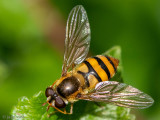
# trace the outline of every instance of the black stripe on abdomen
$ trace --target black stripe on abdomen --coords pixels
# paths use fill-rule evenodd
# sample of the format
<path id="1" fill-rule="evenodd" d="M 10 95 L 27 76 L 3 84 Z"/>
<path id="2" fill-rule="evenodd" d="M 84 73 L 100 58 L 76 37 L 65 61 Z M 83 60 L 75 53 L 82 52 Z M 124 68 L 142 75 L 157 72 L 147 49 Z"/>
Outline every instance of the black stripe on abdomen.
<path id="1" fill-rule="evenodd" d="M 87 66 L 89 70 L 89 74 L 91 74 L 95 76 L 100 83 L 102 81 L 98 74 L 97 73 L 88 61 L 84 61 L 84 62 Z"/>
<path id="2" fill-rule="evenodd" d="M 89 82 L 88 77 L 90 74 L 94 75 L 99 82 L 102 82 L 102 80 L 94 69 L 88 61 L 84 61 L 83 63 L 85 63 L 88 68 L 88 72 L 86 73 L 85 73 L 81 71 L 77 71 L 77 73 L 81 74 L 85 79 L 86 85 L 88 88 L 90 86 Z"/>
<path id="3" fill-rule="evenodd" d="M 107 56 L 105 56 L 109 62 L 110 62 L 113 67 L 115 72 L 116 72 L 116 69 L 114 64 L 111 59 Z"/>
<path id="4" fill-rule="evenodd" d="M 92 57 L 97 60 L 98 63 L 101 67 L 106 73 L 108 77 L 108 81 L 110 78 L 110 72 L 106 65 L 104 63 L 101 59 L 97 57 Z"/>

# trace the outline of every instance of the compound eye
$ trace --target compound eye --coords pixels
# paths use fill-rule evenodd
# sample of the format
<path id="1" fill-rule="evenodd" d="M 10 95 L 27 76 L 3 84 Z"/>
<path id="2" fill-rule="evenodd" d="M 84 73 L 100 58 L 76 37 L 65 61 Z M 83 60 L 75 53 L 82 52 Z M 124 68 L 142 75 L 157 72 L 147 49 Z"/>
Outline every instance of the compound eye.
<path id="1" fill-rule="evenodd" d="M 50 87 L 48 87 L 45 92 L 46 97 L 53 96 L 55 94 L 54 90 Z"/>
<path id="2" fill-rule="evenodd" d="M 57 98 L 56 96 L 55 102 L 55 106 L 58 108 L 64 108 L 66 105 L 64 101 L 63 102 L 63 98 L 62 100 L 59 96 Z"/>

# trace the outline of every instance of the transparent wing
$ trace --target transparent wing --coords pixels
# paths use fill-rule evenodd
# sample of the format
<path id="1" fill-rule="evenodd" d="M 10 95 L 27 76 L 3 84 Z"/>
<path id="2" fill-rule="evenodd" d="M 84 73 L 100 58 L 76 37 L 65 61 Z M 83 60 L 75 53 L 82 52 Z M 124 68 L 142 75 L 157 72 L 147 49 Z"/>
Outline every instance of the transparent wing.
<path id="1" fill-rule="evenodd" d="M 82 5 L 77 5 L 79 6 L 74 7 L 70 13 L 67 22 L 66 30 L 65 47 L 64 60 L 62 68 L 62 75 L 66 74 L 67 70 L 74 64 L 78 64 L 82 62 L 86 57 L 88 53 L 90 44 L 90 27 L 86 11 L 85 10 Z"/>
<path id="2" fill-rule="evenodd" d="M 131 86 L 124 83 L 120 83 L 115 81 L 104 81 L 106 82 L 101 82 L 97 84 L 94 91 L 93 92 L 86 95 L 82 95 L 78 98 L 92 101 L 101 102 L 110 102 L 115 104 L 119 106 L 131 108 L 135 108 L 140 109 L 146 108 L 152 105 L 154 101 L 150 96 Z"/>

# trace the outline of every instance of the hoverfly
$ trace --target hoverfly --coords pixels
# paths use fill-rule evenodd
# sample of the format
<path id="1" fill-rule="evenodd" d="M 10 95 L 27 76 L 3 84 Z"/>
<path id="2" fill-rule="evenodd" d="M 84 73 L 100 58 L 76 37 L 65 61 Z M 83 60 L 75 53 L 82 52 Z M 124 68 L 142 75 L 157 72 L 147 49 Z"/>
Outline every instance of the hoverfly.
<path id="1" fill-rule="evenodd" d="M 152 105 L 154 101 L 150 96 L 135 88 L 131 86 L 124 83 L 120 83 L 115 81 L 108 81 L 113 77 L 116 72 L 119 62 L 119 60 L 109 56 L 99 55 L 94 57 L 90 57 L 86 59 L 89 49 L 90 43 L 90 27 L 86 11 L 81 5 L 77 5 L 77 6 L 73 8 L 69 15 L 67 22 L 66 30 L 65 47 L 64 60 L 62 68 L 62 73 L 60 79 L 56 80 L 51 86 L 46 89 L 45 94 L 47 98 L 47 103 L 49 104 L 47 110 L 51 107 L 55 108 L 58 111 L 64 114 L 72 114 L 73 110 L 73 103 L 79 100 L 88 100 L 90 101 L 112 103 L 118 106 L 141 109 L 146 108 Z M 71 103 L 70 112 L 67 112 L 65 108 L 68 103 Z M 61 109 L 64 108 L 64 110 Z"/>

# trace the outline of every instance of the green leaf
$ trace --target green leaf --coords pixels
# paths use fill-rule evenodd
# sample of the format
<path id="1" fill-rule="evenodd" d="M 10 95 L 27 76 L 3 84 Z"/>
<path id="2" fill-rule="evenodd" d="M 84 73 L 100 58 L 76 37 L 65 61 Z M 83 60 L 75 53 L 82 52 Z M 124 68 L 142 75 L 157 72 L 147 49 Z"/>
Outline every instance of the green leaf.
<path id="1" fill-rule="evenodd" d="M 28 119 L 37 120 L 44 120 L 48 119 L 57 120 L 65 120 L 63 119 L 70 120 L 115 120 L 135 120 L 135 116 L 131 114 L 130 113 L 130 109 L 128 108 L 119 107 L 114 105 L 103 103 L 98 103 L 87 101 L 80 100 L 74 104 L 73 114 L 71 115 L 67 115 L 57 112 L 52 108 L 50 108 L 48 112 L 46 111 L 47 105 L 43 106 L 41 105 L 46 102 L 46 98 L 44 92 L 41 92 L 40 90 L 40 92 L 29 99 L 26 97 L 19 98 L 17 106 L 15 106 L 11 112 L 11 114 L 15 120 L 18 119 L 24 120 Z M 120 64 L 121 62 L 121 50 L 119 46 L 117 46 L 112 48 L 103 55 L 109 55 L 114 57 L 120 60 Z M 118 69 L 119 75 L 118 73 L 118 77 L 121 77 L 122 66 L 121 65 Z M 70 105 L 67 106 L 67 111 L 69 111 L 70 107 Z M 53 113 L 54 112 L 54 114 L 52 114 L 49 118 L 49 114 Z M 116 79 L 117 78 L 113 78 L 112 80 Z"/>
<path id="2" fill-rule="evenodd" d="M 97 105 L 93 102 L 85 101 L 80 101 L 75 103 L 74 108 L 74 113 L 71 115 L 65 115 L 61 113 L 56 112 L 55 114 L 51 115 L 51 117 L 49 117 L 47 116 L 55 110 L 51 109 L 47 112 L 46 111 L 47 104 L 46 106 L 42 106 L 42 105 L 45 101 L 46 98 L 45 97 L 44 92 L 39 92 L 39 93 L 35 95 L 30 99 L 29 99 L 26 97 L 19 98 L 18 103 L 19 104 L 15 107 L 13 109 L 11 113 L 13 117 L 15 120 L 18 119 L 24 120 L 28 119 L 39 120 L 44 120 L 48 119 L 57 120 L 65 119 L 70 120 L 109 120 L 133 120 L 135 119 L 134 115 L 129 114 L 130 110 L 131 109 L 127 108 L 119 107 L 114 105 L 101 103 L 102 104 Z"/>
<path id="3" fill-rule="evenodd" d="M 18 105 L 17 106 L 13 108 L 12 114 L 16 120 L 18 118 L 21 119 L 30 119 L 32 118 L 37 119 L 41 119 L 43 114 L 47 111 L 46 110 L 45 107 L 42 107 L 42 103 L 45 102 L 44 94 L 43 92 L 39 92 L 39 93 L 35 95 L 30 99 L 28 99 L 28 98 L 24 96 L 24 97 L 19 98 L 18 103 Z"/>

